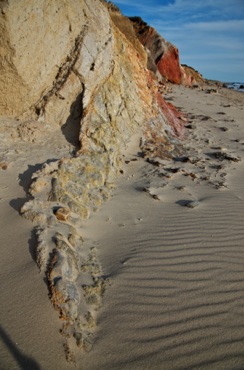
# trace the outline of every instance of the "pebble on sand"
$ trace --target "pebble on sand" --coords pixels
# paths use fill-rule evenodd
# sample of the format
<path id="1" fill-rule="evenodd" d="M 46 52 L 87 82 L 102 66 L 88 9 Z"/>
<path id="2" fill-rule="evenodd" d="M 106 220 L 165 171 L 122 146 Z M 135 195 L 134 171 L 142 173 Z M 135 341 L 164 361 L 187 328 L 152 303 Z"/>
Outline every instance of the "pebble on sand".
<path id="1" fill-rule="evenodd" d="M 8 167 L 7 163 L 5 162 L 0 162 L 0 168 L 4 170 L 6 170 Z"/>
<path id="2" fill-rule="evenodd" d="M 68 217 L 69 219 L 70 214 L 70 210 L 68 208 L 62 207 L 58 209 L 54 212 L 54 213 L 56 217 L 59 221 L 67 221 Z"/>
<path id="3" fill-rule="evenodd" d="M 190 201 L 186 203 L 185 206 L 189 208 L 194 208 L 198 206 L 200 204 L 199 201 Z"/>

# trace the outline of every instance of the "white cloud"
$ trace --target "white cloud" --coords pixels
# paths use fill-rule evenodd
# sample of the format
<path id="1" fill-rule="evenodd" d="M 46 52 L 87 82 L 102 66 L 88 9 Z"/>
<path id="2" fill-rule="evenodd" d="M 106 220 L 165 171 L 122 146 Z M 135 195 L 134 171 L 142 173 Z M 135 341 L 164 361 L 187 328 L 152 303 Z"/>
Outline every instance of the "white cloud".
<path id="1" fill-rule="evenodd" d="M 185 29 L 190 29 L 199 30 L 207 32 L 219 32 L 226 31 L 224 32 L 243 31 L 244 29 L 244 19 L 242 20 L 233 20 L 217 21 L 213 21 L 193 23 L 188 23 L 185 25 Z"/>

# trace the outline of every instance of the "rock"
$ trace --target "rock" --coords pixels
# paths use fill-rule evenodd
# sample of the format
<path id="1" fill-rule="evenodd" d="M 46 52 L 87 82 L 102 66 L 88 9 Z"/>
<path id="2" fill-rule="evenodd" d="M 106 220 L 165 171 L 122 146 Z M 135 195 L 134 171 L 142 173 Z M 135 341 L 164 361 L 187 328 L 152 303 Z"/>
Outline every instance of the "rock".
<path id="1" fill-rule="evenodd" d="M 220 127 L 220 130 L 225 132 L 229 130 L 227 127 Z"/>
<path id="2" fill-rule="evenodd" d="M 68 208 L 62 207 L 54 211 L 54 213 L 56 217 L 59 221 L 67 221 L 70 216 L 70 210 Z"/>
<path id="3" fill-rule="evenodd" d="M 0 168 L 4 170 L 7 170 L 8 166 L 9 165 L 5 162 L 0 162 Z"/>
<path id="4" fill-rule="evenodd" d="M 188 122 L 188 119 L 182 115 L 183 116 L 179 116 L 179 120 L 180 119 L 185 122 Z"/>
<path id="5" fill-rule="evenodd" d="M 207 89 L 206 88 L 205 93 L 210 94 L 214 93 L 218 93 L 218 90 L 216 89 Z"/>
<path id="6" fill-rule="evenodd" d="M 241 158 L 230 153 L 225 152 L 223 151 L 219 151 L 221 152 L 217 152 L 213 153 L 213 156 L 218 159 L 222 161 L 225 160 L 234 161 L 232 162 L 237 162 L 241 161 Z"/>
<path id="7" fill-rule="evenodd" d="M 173 159 L 177 162 L 181 162 L 185 163 L 188 162 L 192 164 L 194 164 L 202 160 L 200 159 L 202 158 L 196 157 L 187 156 L 183 156 L 181 157 L 177 157 Z"/>
<path id="8" fill-rule="evenodd" d="M 184 191 L 185 190 L 185 186 L 178 186 L 174 189 L 181 191 Z"/>
<path id="9" fill-rule="evenodd" d="M 196 126 L 192 124 L 187 124 L 186 126 L 185 124 L 185 128 L 192 130 L 196 129 Z"/>
<path id="10" fill-rule="evenodd" d="M 189 208 L 194 208 L 198 206 L 200 204 L 199 201 L 190 201 L 186 203 L 185 206 Z"/>

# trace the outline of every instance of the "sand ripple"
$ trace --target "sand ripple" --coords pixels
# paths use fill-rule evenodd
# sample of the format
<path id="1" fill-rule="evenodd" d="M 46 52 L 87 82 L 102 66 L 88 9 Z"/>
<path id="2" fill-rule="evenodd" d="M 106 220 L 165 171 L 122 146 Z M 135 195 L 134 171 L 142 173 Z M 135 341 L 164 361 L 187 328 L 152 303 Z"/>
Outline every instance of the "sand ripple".
<path id="1" fill-rule="evenodd" d="M 227 163 L 226 189 L 220 190 L 202 180 L 196 183 L 178 173 L 168 180 L 167 185 L 160 189 L 161 176 L 157 177 L 157 172 L 150 172 L 150 164 L 143 170 L 144 176 L 139 175 L 132 180 L 125 180 L 112 201 L 106 205 L 96 219 L 100 243 L 100 259 L 105 272 L 111 279 L 111 287 L 106 291 L 104 307 L 99 317 L 99 330 L 93 352 L 86 357 L 84 369 L 217 369 L 244 369 L 244 230 L 243 226 L 244 170 L 240 164 Z M 230 138 L 238 135 L 238 126 L 235 132 L 232 126 L 230 136 L 218 139 L 243 158 L 243 147 L 232 146 Z M 194 135 L 199 135 L 198 155 L 204 164 L 205 148 L 200 136 L 204 133 L 204 126 L 196 128 Z M 218 176 L 216 169 L 219 164 L 211 159 L 211 164 L 205 164 L 203 171 L 209 171 L 210 178 Z M 161 196 L 157 203 L 148 193 L 138 190 L 149 186 Z M 199 200 L 199 205 L 192 210 L 184 206 L 184 200 Z M 215 117 L 208 125 L 221 125 L 221 117 Z M 87 238 L 91 237 L 92 227 L 87 225 Z M 189 136 L 188 143 L 193 147 L 195 139 Z M 176 186 L 184 186 L 184 192 L 176 191 Z M 131 173 L 135 173 L 138 163 L 134 163 Z M 218 137 L 211 134 L 211 140 L 216 141 Z M 216 104 L 224 103 L 219 96 Z M 199 115 L 199 105 L 194 111 Z M 185 102 L 179 101 L 180 106 L 185 106 Z M 204 113 L 213 116 L 212 111 Z M 238 112 L 234 119 L 238 122 Z M 196 125 L 201 123 L 199 116 Z M 218 112 L 218 107 L 213 108 Z"/>

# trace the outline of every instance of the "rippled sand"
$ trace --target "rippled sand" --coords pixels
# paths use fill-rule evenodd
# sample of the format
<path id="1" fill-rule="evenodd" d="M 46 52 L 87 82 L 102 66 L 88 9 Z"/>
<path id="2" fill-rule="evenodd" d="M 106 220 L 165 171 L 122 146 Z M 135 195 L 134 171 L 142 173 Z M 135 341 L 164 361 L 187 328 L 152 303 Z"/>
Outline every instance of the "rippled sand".
<path id="1" fill-rule="evenodd" d="M 92 370 L 123 369 L 244 369 L 244 213 L 243 209 L 244 189 L 244 96 L 226 89 L 211 93 L 174 86 L 172 92 L 165 97 L 189 116 L 183 145 L 186 149 L 174 160 L 157 160 L 146 162 L 139 154 L 139 137 L 135 136 L 125 154 L 125 163 L 112 200 L 103 205 L 102 209 L 88 221 L 83 223 L 84 245 L 96 247 L 103 272 L 109 283 L 103 298 L 103 305 L 98 314 L 98 328 L 93 349 L 90 353 L 81 355 L 77 362 L 77 369 Z M 12 163 L 7 170 L 1 173 L 1 291 L 1 361 L 3 369 L 74 369 L 74 365 L 66 363 L 59 334 L 60 323 L 57 315 L 50 303 L 46 286 L 41 280 L 34 261 L 34 236 L 31 232 L 33 225 L 19 216 L 17 210 L 25 200 L 31 173 L 38 169 L 47 158 L 58 158 L 67 144 L 56 134 L 57 145 L 53 145 L 53 139 L 35 152 L 30 143 L 18 148 L 21 155 L 11 153 Z"/>
<path id="2" fill-rule="evenodd" d="M 229 100 L 220 93 L 209 94 L 176 86 L 167 98 L 187 113 L 192 127 L 186 129 L 185 146 L 189 148 L 185 155 L 174 161 L 164 161 L 160 164 L 146 164 L 137 156 L 136 145 L 128 150 L 127 158 L 138 158 L 125 166 L 125 172 L 115 196 L 87 226 L 87 240 L 91 241 L 96 230 L 100 259 L 105 275 L 110 276 L 111 284 L 104 297 L 104 305 L 99 317 L 99 329 L 94 349 L 84 360 L 84 369 L 244 369 L 244 214 L 243 206 L 244 194 L 244 123 L 243 98 L 238 94 L 238 100 Z M 228 154 L 231 159 L 225 159 L 215 153 Z M 196 202 L 194 208 L 186 207 L 191 201 Z"/>

